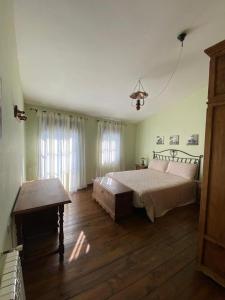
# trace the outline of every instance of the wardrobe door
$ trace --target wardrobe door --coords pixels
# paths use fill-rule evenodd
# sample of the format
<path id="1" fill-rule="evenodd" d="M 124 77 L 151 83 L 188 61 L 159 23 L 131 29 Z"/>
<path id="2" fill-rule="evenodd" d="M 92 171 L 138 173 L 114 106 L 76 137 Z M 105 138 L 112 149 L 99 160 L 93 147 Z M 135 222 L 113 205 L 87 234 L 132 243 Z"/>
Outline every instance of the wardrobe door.
<path id="1" fill-rule="evenodd" d="M 210 56 L 209 93 L 209 99 L 207 113 L 206 131 L 204 161 L 203 188 L 200 213 L 200 236 L 199 259 L 200 269 L 205 273 L 224 286 L 225 286 L 225 41 L 224 41 L 204 51 Z"/>
<path id="2" fill-rule="evenodd" d="M 210 62 L 209 86 L 209 93 L 208 97 L 209 103 L 214 103 L 222 101 L 224 101 L 225 95 L 225 54 L 223 53 L 224 49 L 223 48 L 223 52 L 221 48 L 219 53 L 217 53 L 217 56 L 212 56 Z M 208 50 L 204 51 L 210 55 L 212 55 L 210 51 L 211 50 Z"/>

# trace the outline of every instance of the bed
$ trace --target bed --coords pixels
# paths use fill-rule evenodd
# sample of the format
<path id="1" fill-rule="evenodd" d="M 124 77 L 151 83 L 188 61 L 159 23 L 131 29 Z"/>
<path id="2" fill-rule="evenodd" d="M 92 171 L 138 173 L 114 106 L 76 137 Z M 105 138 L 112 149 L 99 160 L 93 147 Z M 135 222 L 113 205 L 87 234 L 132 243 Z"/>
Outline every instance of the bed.
<path id="1" fill-rule="evenodd" d="M 156 218 L 162 216 L 167 212 L 173 208 L 186 205 L 195 202 L 196 198 L 196 183 L 199 177 L 202 155 L 198 156 L 192 155 L 180 150 L 169 149 L 158 152 L 153 151 L 153 160 L 148 169 L 117 172 L 112 172 L 105 175 L 113 179 L 133 190 L 133 206 L 138 207 L 145 208 L 148 216 L 153 223 Z"/>

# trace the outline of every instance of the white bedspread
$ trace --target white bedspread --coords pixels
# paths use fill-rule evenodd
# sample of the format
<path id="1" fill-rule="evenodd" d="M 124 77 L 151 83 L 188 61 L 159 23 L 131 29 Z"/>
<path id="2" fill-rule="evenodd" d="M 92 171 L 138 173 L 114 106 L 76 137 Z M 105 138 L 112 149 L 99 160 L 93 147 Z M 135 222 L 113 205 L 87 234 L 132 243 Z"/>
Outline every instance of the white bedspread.
<path id="1" fill-rule="evenodd" d="M 194 202 L 196 198 L 196 183 L 187 179 L 174 175 L 150 169 L 144 169 L 142 170 L 137 170 L 118 172 L 114 172 L 106 174 L 106 176 L 113 178 L 134 191 L 133 203 L 135 207 L 145 207 L 148 217 L 154 222 L 155 217 L 159 217 L 163 215 L 168 211 L 176 207 L 182 206 Z"/>

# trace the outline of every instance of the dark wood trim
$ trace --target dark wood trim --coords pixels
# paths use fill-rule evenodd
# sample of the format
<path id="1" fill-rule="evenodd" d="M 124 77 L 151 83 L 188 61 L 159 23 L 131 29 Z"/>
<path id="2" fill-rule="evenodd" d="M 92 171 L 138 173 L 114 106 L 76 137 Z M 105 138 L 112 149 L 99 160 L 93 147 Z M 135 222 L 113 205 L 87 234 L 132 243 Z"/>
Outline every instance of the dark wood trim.
<path id="1" fill-rule="evenodd" d="M 220 247 L 221 247 L 225 249 L 225 244 L 217 241 L 217 240 L 205 234 L 204 237 L 205 240 L 210 241 L 210 242 L 215 244 L 219 246 Z"/>
<path id="2" fill-rule="evenodd" d="M 207 103 L 208 107 L 214 107 L 221 106 L 225 105 L 224 100 L 220 100 L 216 102 L 209 102 Z"/>
<path id="3" fill-rule="evenodd" d="M 218 56 L 225 54 L 225 40 L 224 40 L 220 42 L 219 42 L 216 44 L 210 47 L 203 51 L 207 54 L 207 55 L 211 57 Z"/>
<path id="4" fill-rule="evenodd" d="M 204 240 L 201 235 L 205 232 L 206 220 L 207 203 L 208 187 L 208 182 L 210 167 L 210 157 L 211 149 L 212 131 L 213 111 L 213 107 L 208 107 L 207 110 L 206 127 L 205 140 L 204 161 L 203 178 L 202 187 L 202 191 L 200 205 L 200 209 L 199 230 L 200 234 L 199 245 L 199 253 L 198 257 L 200 261 L 199 262 L 201 263 L 203 255 L 203 250 Z"/>
<path id="5" fill-rule="evenodd" d="M 56 204 L 58 205 L 54 204 L 51 204 L 47 205 L 46 204 L 44 208 L 43 207 L 39 207 L 27 209 L 22 210 L 18 211 L 12 212 L 12 215 L 16 216 L 19 215 L 30 214 L 28 213 L 36 212 L 47 209 L 48 208 L 52 208 L 59 205 L 59 206 L 64 204 L 68 204 L 71 203 L 71 200 L 68 200 L 63 202 Z"/>
<path id="6" fill-rule="evenodd" d="M 224 229 L 225 223 L 224 218 L 225 204 L 224 200 L 225 194 L 225 187 L 224 183 L 225 171 L 224 167 L 225 163 L 225 137 L 224 133 L 225 123 L 225 84 L 224 80 L 225 72 L 225 40 L 205 50 L 205 53 L 210 56 L 209 86 L 208 95 L 208 105 L 206 123 L 204 162 L 203 178 L 199 224 L 199 240 L 198 259 L 199 269 L 204 273 L 225 287 L 225 238 Z"/>
<path id="7" fill-rule="evenodd" d="M 61 263 L 64 259 L 64 233 L 63 229 L 64 215 L 64 205 L 59 205 L 58 208 L 58 214 L 59 218 L 58 216 L 59 222 L 59 251 L 60 261 Z"/>
<path id="8" fill-rule="evenodd" d="M 208 102 L 212 102 L 211 98 L 212 99 L 213 99 L 215 94 L 215 75 L 214 77 L 216 66 L 216 59 L 214 58 L 213 57 L 210 61 L 210 70 L 213 70 L 213 72 L 209 72 L 209 78 L 208 95 Z"/>
<path id="9" fill-rule="evenodd" d="M 202 264 L 198 266 L 197 269 L 212 279 L 217 282 L 225 288 L 225 278 L 219 275 L 215 272 L 214 272 L 209 268 L 204 265 L 202 265 Z"/>

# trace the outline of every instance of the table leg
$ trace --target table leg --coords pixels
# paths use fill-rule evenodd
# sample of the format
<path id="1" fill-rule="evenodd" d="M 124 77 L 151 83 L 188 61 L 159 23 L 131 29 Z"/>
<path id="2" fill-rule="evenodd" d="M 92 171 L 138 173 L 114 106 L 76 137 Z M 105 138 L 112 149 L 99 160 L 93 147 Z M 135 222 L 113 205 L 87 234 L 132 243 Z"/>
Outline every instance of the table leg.
<path id="1" fill-rule="evenodd" d="M 60 261 L 61 263 L 64 259 L 64 238 L 63 225 L 64 219 L 63 221 L 64 211 L 64 205 L 60 205 L 58 209 L 59 225 L 59 251 Z"/>

